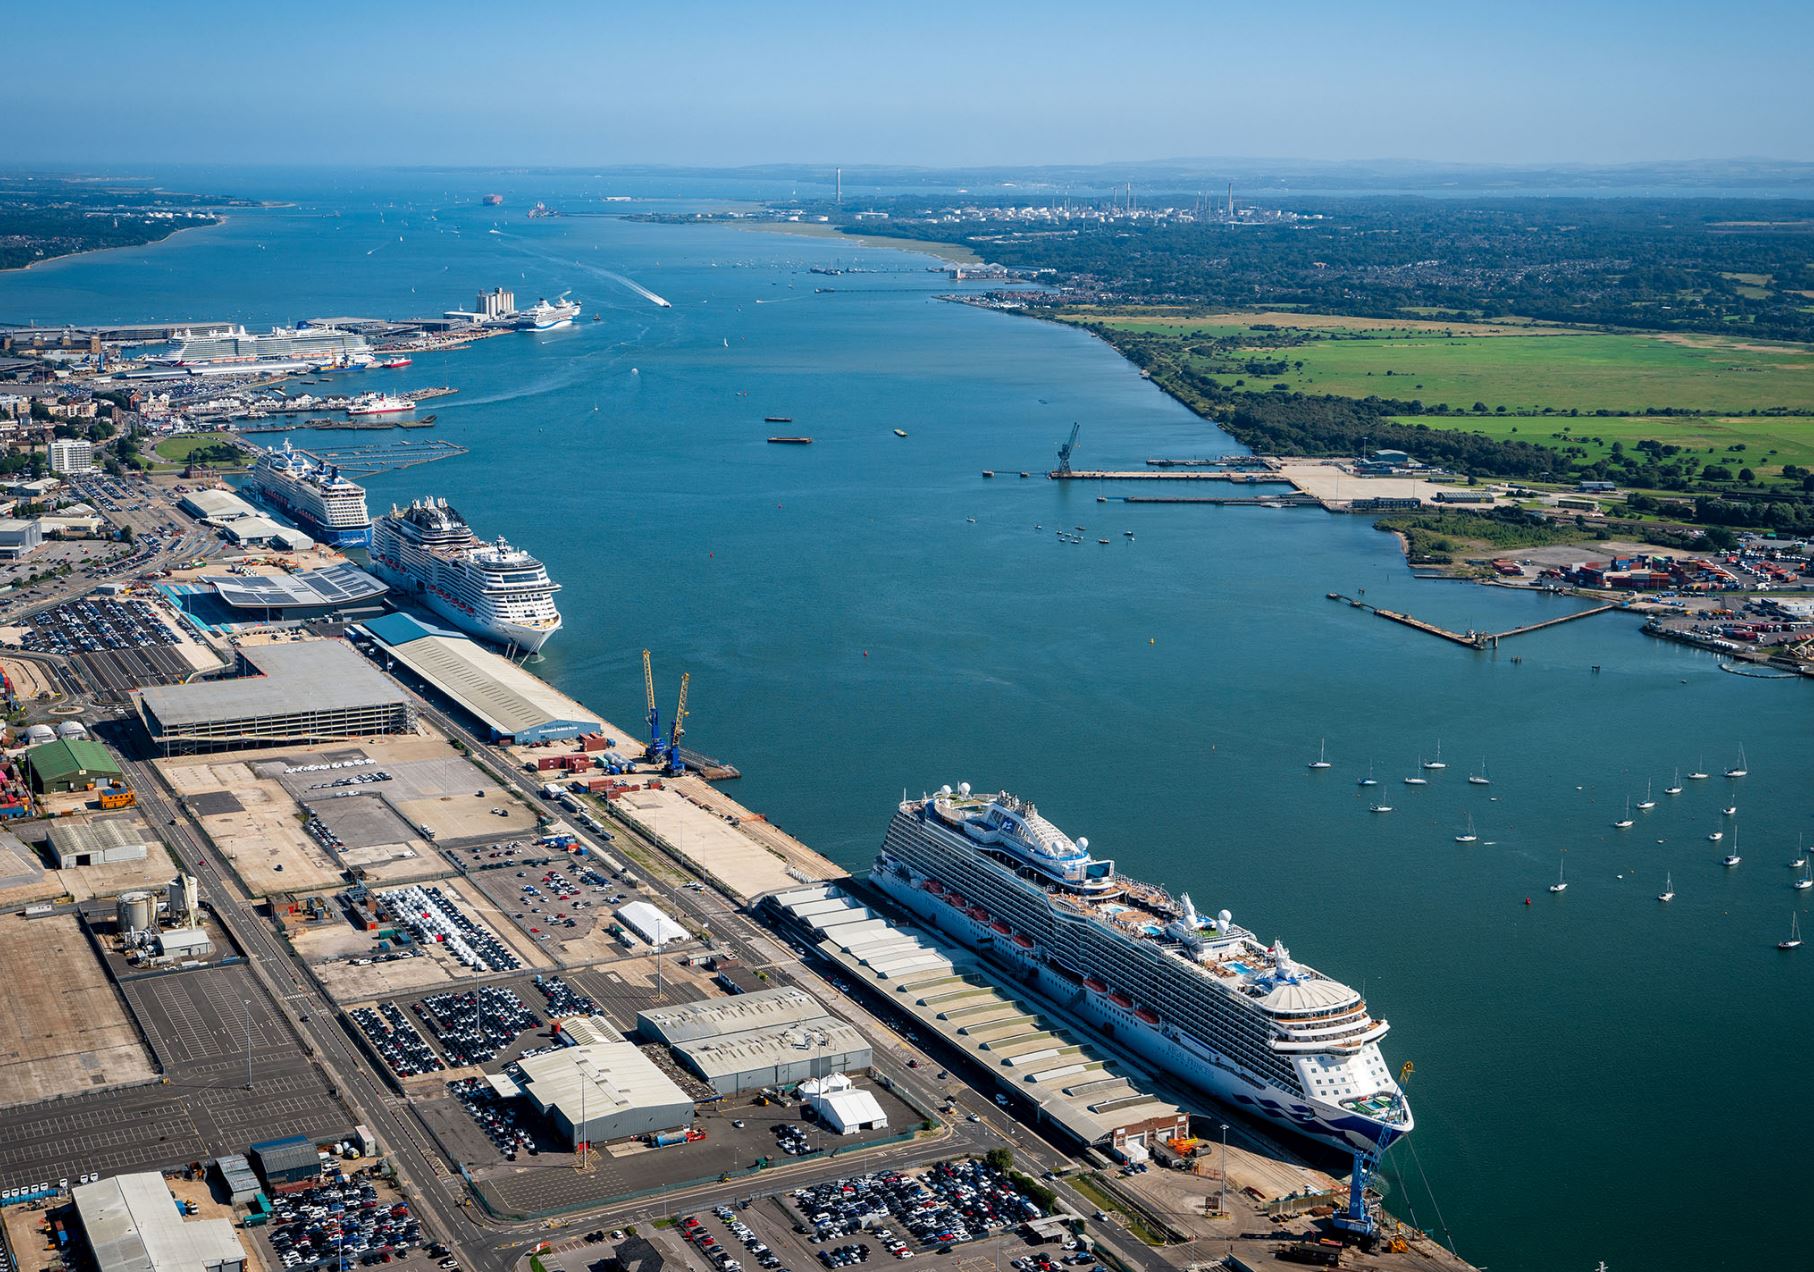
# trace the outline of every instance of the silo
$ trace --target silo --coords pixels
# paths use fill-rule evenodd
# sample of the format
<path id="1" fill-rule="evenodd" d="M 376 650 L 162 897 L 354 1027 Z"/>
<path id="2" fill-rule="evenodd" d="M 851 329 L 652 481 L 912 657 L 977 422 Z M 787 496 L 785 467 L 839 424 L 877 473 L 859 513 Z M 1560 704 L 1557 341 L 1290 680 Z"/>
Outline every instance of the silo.
<path id="1" fill-rule="evenodd" d="M 146 891 L 133 891 L 119 895 L 116 899 L 116 917 L 121 932 L 154 930 L 156 910 L 156 899 L 153 893 Z"/>

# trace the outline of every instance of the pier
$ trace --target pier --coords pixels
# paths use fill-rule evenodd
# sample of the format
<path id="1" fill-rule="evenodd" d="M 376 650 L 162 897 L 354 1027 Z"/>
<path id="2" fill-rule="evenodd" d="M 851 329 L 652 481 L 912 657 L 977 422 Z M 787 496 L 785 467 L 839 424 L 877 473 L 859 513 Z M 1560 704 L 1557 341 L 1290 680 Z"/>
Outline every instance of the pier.
<path id="1" fill-rule="evenodd" d="M 1619 603 L 1607 603 L 1517 627 L 1498 633 L 1481 632 L 1471 629 L 1465 632 L 1457 632 L 1409 615 L 1387 610 L 1335 592 L 1329 592 L 1328 599 L 1345 602 L 1353 608 L 1369 610 L 1377 616 L 1469 648 L 1480 650 L 1497 647 L 1500 641 L 1625 607 Z"/>
<path id="2" fill-rule="evenodd" d="M 1286 480 L 1271 471 L 1206 469 L 1198 467 L 1176 466 L 1136 470 L 1105 470 L 1053 469 L 1046 474 L 1050 480 L 1165 481 L 1282 482 Z"/>
<path id="3" fill-rule="evenodd" d="M 450 442 L 437 439 L 428 441 L 313 448 L 312 453 L 324 462 L 335 465 L 351 476 L 368 476 L 385 471 L 393 471 L 467 454 L 469 448 Z"/>
<path id="4" fill-rule="evenodd" d="M 1128 504 L 1194 504 L 1220 506 L 1321 507 L 1320 503 L 1314 497 L 1297 491 L 1272 495 L 1242 496 L 1161 495 L 1138 495 L 1107 497 Z"/>

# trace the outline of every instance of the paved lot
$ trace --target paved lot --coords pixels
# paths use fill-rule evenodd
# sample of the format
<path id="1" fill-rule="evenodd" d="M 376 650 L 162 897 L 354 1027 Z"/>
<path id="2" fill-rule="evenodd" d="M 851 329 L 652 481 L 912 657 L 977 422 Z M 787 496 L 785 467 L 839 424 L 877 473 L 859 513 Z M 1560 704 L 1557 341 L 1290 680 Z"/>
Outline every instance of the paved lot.
<path id="1" fill-rule="evenodd" d="M 351 1129 L 293 1036 L 278 1023 L 259 1020 L 256 990 L 244 965 L 228 965 L 160 975 L 126 983 L 125 992 L 155 1048 L 170 1066 L 167 1083 L 72 1097 L 9 1110 L 0 1120 L 0 1187 L 97 1171 L 104 1173 L 164 1169 L 281 1134 L 339 1134 Z M 252 1026 L 254 1089 L 246 1092 L 241 1001 L 254 999 Z"/>
<path id="2" fill-rule="evenodd" d="M 185 797 L 231 794 L 238 810 L 209 813 L 206 808 L 226 808 L 226 801 L 214 799 L 193 806 L 210 838 L 217 844 L 254 895 L 311 890 L 344 883 L 342 869 L 303 830 L 297 818 L 298 806 L 278 776 L 286 762 L 265 752 L 243 760 L 223 756 L 162 760 L 157 765 L 174 790 Z"/>
<path id="3" fill-rule="evenodd" d="M 54 969 L 54 974 L 12 976 L 10 992 L 0 997 L 0 1106 L 30 1104 L 61 1095 L 150 1081 L 156 1076 L 151 1060 L 74 915 L 30 919 L 8 914 L 0 919 L 0 969 Z"/>

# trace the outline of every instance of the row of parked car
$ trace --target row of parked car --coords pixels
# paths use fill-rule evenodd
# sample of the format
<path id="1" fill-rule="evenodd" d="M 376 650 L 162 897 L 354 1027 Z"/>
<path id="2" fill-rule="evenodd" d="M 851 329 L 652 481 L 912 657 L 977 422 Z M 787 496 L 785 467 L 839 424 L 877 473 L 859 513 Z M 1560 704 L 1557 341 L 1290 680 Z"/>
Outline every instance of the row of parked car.
<path id="1" fill-rule="evenodd" d="M 317 1186 L 273 1197 L 269 1239 L 284 1269 L 300 1272 L 329 1265 L 338 1267 L 355 1262 L 368 1266 L 391 1262 L 421 1244 L 421 1228 L 406 1202 L 381 1203 L 374 1185 L 363 1180 L 348 1180 L 335 1175 Z"/>
<path id="2" fill-rule="evenodd" d="M 401 1078 L 442 1070 L 445 1066 L 410 1020 L 394 1003 L 384 1002 L 375 1007 L 359 1007 L 348 1014 L 366 1035 L 385 1062 Z"/>
<path id="3" fill-rule="evenodd" d="M 914 1240 L 942 1250 L 1042 1216 L 1043 1211 L 1002 1173 L 982 1161 L 968 1159 L 937 1164 L 918 1178 L 885 1171 L 821 1183 L 793 1191 L 790 1197 L 807 1222 L 802 1225 L 816 1242 L 828 1242 L 889 1221 L 898 1223 Z M 888 1239 L 904 1248 L 907 1244 L 890 1234 Z"/>
<path id="4" fill-rule="evenodd" d="M 540 1016 L 529 1010 L 513 990 L 495 986 L 483 986 L 473 991 L 438 993 L 416 1003 L 415 1009 L 439 1043 L 445 1056 L 455 1067 L 484 1063 L 511 1047 L 520 1035 L 541 1025 Z"/>

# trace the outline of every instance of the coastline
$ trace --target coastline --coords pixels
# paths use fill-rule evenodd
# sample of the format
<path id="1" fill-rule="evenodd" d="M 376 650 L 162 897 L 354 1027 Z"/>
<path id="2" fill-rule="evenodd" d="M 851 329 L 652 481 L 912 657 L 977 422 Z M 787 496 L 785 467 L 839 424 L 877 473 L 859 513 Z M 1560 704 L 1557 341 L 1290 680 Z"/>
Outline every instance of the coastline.
<path id="1" fill-rule="evenodd" d="M 883 235 L 867 235 L 845 234 L 833 226 L 818 223 L 761 221 L 709 222 L 703 224 L 728 224 L 738 229 L 844 241 L 867 247 L 873 247 L 927 255 L 958 265 L 980 264 L 983 260 L 974 251 L 961 245 L 899 238 Z"/>
<path id="2" fill-rule="evenodd" d="M 135 244 L 123 244 L 109 247 L 81 248 L 32 261 L 24 265 L 0 270 L 0 274 L 26 272 L 43 266 L 115 252 L 136 250 L 169 242 L 185 232 L 218 227 L 227 223 L 229 218 L 223 213 L 216 212 L 209 215 L 213 218 L 208 222 L 186 225 L 172 229 L 169 233 Z"/>

